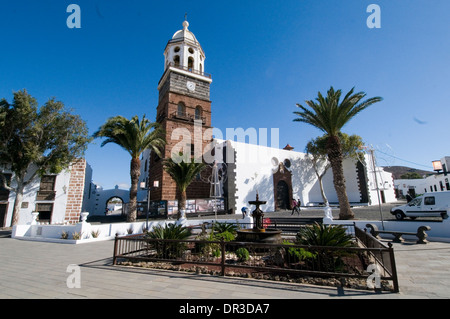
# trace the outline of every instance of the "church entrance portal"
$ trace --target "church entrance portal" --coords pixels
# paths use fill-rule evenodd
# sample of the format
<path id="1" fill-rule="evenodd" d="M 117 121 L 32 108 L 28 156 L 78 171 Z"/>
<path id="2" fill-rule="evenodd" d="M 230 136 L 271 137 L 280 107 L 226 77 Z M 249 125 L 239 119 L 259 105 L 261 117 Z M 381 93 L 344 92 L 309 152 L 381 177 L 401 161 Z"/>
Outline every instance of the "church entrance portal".
<path id="1" fill-rule="evenodd" d="M 276 194 L 277 208 L 280 209 L 288 209 L 290 208 L 289 201 L 289 188 L 286 182 L 282 180 L 278 182 L 276 189 Z"/>
<path id="2" fill-rule="evenodd" d="M 280 210 L 285 210 L 291 208 L 292 191 L 292 173 L 288 170 L 288 166 L 283 162 L 278 164 L 278 169 L 273 175 L 274 204 L 275 211 Z M 290 162 L 286 161 L 286 162 L 290 167 Z"/>

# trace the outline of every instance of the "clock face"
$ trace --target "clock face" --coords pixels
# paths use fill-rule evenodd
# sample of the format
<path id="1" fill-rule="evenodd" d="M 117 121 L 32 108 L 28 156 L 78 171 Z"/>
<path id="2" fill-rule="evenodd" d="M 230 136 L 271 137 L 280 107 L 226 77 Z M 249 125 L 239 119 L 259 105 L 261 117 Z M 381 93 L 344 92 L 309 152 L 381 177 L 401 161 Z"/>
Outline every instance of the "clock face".
<path id="1" fill-rule="evenodd" d="M 192 92 L 196 91 L 195 90 L 196 84 L 193 82 L 188 81 L 187 84 L 187 89 Z"/>

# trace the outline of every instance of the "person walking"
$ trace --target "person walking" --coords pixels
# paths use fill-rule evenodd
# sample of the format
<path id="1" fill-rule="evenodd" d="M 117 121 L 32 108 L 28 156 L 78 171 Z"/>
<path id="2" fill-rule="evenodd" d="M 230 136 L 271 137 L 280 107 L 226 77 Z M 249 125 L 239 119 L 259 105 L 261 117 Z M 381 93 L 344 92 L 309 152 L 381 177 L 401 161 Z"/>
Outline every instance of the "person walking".
<path id="1" fill-rule="evenodd" d="M 248 208 L 247 207 L 243 207 L 242 206 L 241 211 L 243 215 L 243 217 L 241 218 L 245 218 L 246 217 Z"/>
<path id="2" fill-rule="evenodd" d="M 293 199 L 292 202 L 292 211 L 291 216 L 295 213 L 293 212 L 297 212 L 298 215 L 300 215 L 301 208 L 300 207 L 301 203 L 300 199 L 297 200 Z"/>
<path id="3" fill-rule="evenodd" d="M 297 212 L 299 216 L 300 214 L 300 203 L 299 199 L 298 201 L 294 199 L 292 201 L 292 211 L 291 216 L 296 212 Z"/>
<path id="4" fill-rule="evenodd" d="M 298 215 L 300 215 L 301 207 L 301 202 L 299 198 L 297 201 L 297 209 Z"/>

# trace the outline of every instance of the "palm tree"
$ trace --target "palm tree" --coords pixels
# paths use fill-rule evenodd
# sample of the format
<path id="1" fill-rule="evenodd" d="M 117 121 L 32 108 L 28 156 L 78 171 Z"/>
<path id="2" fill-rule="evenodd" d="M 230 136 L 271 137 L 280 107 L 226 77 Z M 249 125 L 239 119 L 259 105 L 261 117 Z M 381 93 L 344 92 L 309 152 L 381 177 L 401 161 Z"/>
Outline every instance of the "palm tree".
<path id="1" fill-rule="evenodd" d="M 136 210 L 138 184 L 140 175 L 140 155 L 146 149 L 150 149 L 160 156 L 165 143 L 163 131 L 158 123 L 150 122 L 144 115 L 141 121 L 138 116 L 133 116 L 130 120 L 122 116 L 116 116 L 108 119 L 93 135 L 96 138 L 103 137 L 107 138 L 101 144 L 102 147 L 110 142 L 118 145 L 128 152 L 131 156 L 130 171 L 131 180 L 130 197 L 130 204 L 127 217 L 127 222 L 132 222 L 136 221 L 137 209 Z"/>
<path id="2" fill-rule="evenodd" d="M 327 159 L 327 147 L 328 135 L 324 134 L 308 142 L 305 150 L 308 155 L 310 155 L 310 159 L 317 178 L 322 198 L 325 206 L 330 206 L 324 190 L 323 183 L 323 178 L 328 170 L 331 166 L 330 162 Z M 363 148 L 364 144 L 361 137 L 357 135 L 350 135 L 340 132 L 338 134 L 341 145 L 343 159 L 352 158 L 355 160 L 363 162 L 364 154 Z"/>
<path id="3" fill-rule="evenodd" d="M 302 110 L 293 113 L 300 116 L 293 121 L 303 122 L 314 126 L 328 135 L 328 139 L 326 147 L 327 151 L 327 155 L 332 168 L 334 186 L 338 197 L 340 209 L 339 219 L 353 219 L 354 215 L 350 207 L 346 191 L 345 181 L 342 162 L 343 158 L 342 148 L 339 137 L 339 133 L 344 125 L 345 125 L 360 112 L 376 102 L 382 101 L 382 97 L 375 97 L 362 101 L 367 94 L 363 92 L 354 93 L 354 87 L 346 94 L 343 100 L 341 100 L 341 90 L 335 91 L 332 86 L 328 91 L 326 98 L 319 92 L 315 101 L 311 100 L 305 102 L 308 106 L 296 105 Z"/>
<path id="4" fill-rule="evenodd" d="M 208 166 L 203 162 L 197 163 L 192 159 L 188 162 L 184 161 L 180 161 L 176 159 L 168 158 L 163 163 L 164 169 L 172 178 L 175 182 L 177 186 L 179 191 L 178 206 L 178 210 L 177 219 L 181 219 L 181 210 L 185 210 L 187 196 L 186 192 L 187 188 L 198 174 L 204 169 Z M 180 154 L 180 158 L 183 156 Z"/>

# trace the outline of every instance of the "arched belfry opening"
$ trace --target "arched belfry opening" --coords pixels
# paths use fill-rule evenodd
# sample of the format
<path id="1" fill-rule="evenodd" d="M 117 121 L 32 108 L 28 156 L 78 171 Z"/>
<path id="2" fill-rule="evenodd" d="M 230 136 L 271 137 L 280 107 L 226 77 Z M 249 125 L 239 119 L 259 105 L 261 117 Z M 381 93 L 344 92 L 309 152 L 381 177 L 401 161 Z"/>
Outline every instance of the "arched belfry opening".
<path id="1" fill-rule="evenodd" d="M 175 56 L 174 57 L 173 62 L 175 66 L 180 66 L 180 57 L 181 56 L 177 55 Z"/>
<path id="2" fill-rule="evenodd" d="M 188 60 L 188 70 L 191 71 L 194 69 L 194 59 L 193 57 L 189 57 Z"/>

